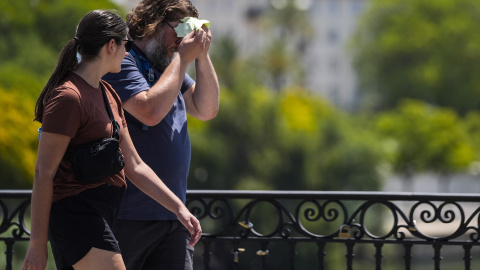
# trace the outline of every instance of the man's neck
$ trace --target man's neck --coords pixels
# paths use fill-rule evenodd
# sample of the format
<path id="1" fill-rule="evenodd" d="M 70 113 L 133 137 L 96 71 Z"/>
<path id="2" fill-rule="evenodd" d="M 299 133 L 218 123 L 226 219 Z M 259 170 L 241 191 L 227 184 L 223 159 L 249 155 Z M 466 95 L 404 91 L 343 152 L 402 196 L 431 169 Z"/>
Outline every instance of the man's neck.
<path id="1" fill-rule="evenodd" d="M 140 50 L 143 54 L 146 54 L 146 46 L 147 42 L 146 38 L 142 38 L 144 39 L 136 40 L 135 39 L 134 43 Z"/>

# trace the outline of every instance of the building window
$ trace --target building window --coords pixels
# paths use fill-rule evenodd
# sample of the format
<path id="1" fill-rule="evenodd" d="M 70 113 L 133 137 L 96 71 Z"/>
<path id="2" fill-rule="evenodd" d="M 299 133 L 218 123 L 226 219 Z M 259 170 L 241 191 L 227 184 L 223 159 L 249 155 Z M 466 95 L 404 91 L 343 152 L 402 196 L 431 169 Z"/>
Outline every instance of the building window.
<path id="1" fill-rule="evenodd" d="M 364 0 L 353 0 L 351 3 L 351 7 L 352 13 L 356 15 L 361 13 L 364 9 L 365 4 Z"/>
<path id="2" fill-rule="evenodd" d="M 334 45 L 338 44 L 339 40 L 339 34 L 337 30 L 335 29 L 329 29 L 327 32 L 327 37 L 326 37 L 328 45 L 329 44 Z"/>
<path id="3" fill-rule="evenodd" d="M 338 15 L 340 12 L 340 1 L 338 0 L 328 0 L 327 5 L 327 10 L 330 16 L 331 15 Z"/>
<path id="4" fill-rule="evenodd" d="M 334 104 L 338 106 L 339 104 L 340 106 L 340 89 L 338 85 L 336 84 L 331 84 L 328 88 L 328 99 Z"/>
<path id="5" fill-rule="evenodd" d="M 338 58 L 336 57 L 330 57 L 328 61 L 328 70 L 333 74 L 337 74 L 339 72 L 340 68 L 340 62 Z"/>
<path id="6" fill-rule="evenodd" d="M 312 2 L 310 12 L 313 14 L 315 14 L 321 10 L 321 5 L 320 1 L 313 1 L 313 4 Z"/>

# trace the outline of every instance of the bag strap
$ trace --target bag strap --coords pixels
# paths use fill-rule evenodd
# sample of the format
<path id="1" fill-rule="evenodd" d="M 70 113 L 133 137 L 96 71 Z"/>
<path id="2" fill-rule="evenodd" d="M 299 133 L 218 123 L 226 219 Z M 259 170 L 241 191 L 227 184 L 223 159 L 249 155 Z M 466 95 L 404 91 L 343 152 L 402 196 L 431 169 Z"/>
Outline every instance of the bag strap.
<path id="1" fill-rule="evenodd" d="M 155 81 L 155 72 L 153 68 L 150 68 L 150 65 L 147 59 L 137 53 L 134 45 L 130 51 L 129 54 L 134 58 L 138 68 L 140 72 L 146 80 L 148 84 L 151 88 Z"/>
<path id="2" fill-rule="evenodd" d="M 112 137 L 116 138 L 118 141 L 119 137 L 119 130 L 120 128 L 117 122 L 114 118 L 109 102 L 107 97 L 106 92 L 102 84 L 100 83 L 101 88 L 103 95 L 104 100 L 107 111 L 113 126 L 113 132 Z"/>

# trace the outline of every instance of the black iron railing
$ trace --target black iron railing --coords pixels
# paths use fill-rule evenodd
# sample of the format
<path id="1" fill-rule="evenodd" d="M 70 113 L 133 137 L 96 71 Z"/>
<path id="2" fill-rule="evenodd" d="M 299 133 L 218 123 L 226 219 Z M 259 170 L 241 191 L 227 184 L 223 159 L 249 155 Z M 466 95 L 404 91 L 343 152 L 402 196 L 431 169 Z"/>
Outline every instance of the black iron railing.
<path id="1" fill-rule="evenodd" d="M 375 269 L 417 269 L 427 263 L 426 269 L 474 269 L 480 265 L 480 234 L 479 230 L 480 216 L 480 197 L 475 194 L 434 194 L 367 192 L 319 192 L 297 191 L 255 191 L 189 190 L 187 198 L 187 206 L 201 221 L 204 234 L 195 251 L 196 269 Z M 13 191 L 0 191 L 0 205 L 2 209 L 2 221 L 0 225 L 0 240 L 6 244 L 6 269 L 12 269 L 12 263 L 14 244 L 19 241 L 28 241 L 28 227 L 25 221 L 29 215 L 30 191 Z"/>

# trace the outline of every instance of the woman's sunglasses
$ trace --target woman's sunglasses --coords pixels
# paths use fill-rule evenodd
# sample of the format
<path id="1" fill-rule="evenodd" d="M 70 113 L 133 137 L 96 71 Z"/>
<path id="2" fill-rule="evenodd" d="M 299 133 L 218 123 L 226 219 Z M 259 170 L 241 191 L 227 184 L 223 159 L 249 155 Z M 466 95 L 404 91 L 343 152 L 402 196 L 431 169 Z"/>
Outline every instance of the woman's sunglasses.
<path id="1" fill-rule="evenodd" d="M 124 40 L 122 41 L 127 41 L 125 44 L 125 48 L 126 52 L 129 52 L 131 49 L 134 42 L 134 40 L 133 40 L 127 39 L 129 40 Z"/>

